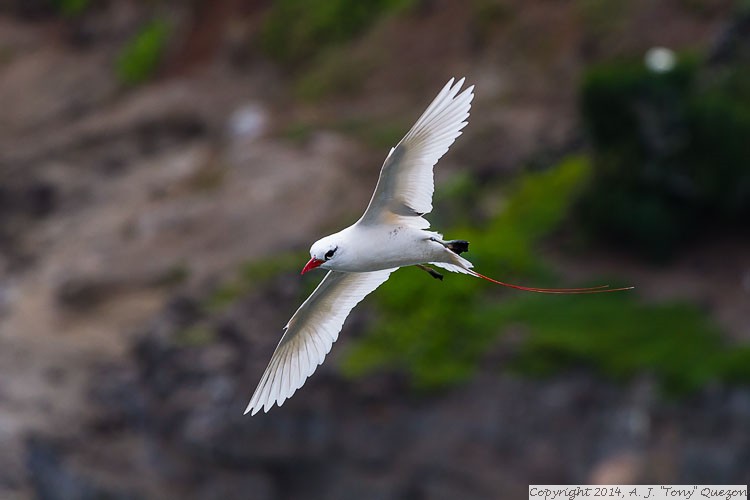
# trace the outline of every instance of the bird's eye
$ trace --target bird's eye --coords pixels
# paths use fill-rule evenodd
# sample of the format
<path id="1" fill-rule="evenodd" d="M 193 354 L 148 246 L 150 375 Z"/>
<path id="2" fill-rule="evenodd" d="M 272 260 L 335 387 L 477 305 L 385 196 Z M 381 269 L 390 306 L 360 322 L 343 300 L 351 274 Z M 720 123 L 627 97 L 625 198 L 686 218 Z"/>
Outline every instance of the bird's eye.
<path id="1" fill-rule="evenodd" d="M 338 248 L 336 248 L 329 250 L 324 256 L 326 261 L 333 257 L 334 254 L 337 249 Z"/>

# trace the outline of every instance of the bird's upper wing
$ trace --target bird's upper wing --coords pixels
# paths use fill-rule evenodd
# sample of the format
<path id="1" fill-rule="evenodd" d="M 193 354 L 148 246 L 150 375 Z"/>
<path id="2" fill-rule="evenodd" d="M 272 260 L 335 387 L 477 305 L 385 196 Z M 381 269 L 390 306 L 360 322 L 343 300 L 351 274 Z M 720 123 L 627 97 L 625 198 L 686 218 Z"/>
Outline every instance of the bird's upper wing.
<path id="1" fill-rule="evenodd" d="M 315 290 L 294 314 L 285 327 L 285 332 L 272 357 L 245 411 L 255 414 L 262 408 L 267 412 L 276 402 L 279 406 L 297 390 L 322 362 L 336 340 L 346 318 L 354 307 L 366 296 L 387 280 L 389 276 L 395 269 L 359 273 L 348 273 L 329 271 Z"/>
<path id="2" fill-rule="evenodd" d="M 434 189 L 433 168 L 461 133 L 461 129 L 466 125 L 473 94 L 473 85 L 458 94 L 464 82 L 463 78 L 454 84 L 453 78 L 448 82 L 406 135 L 390 152 L 382 167 L 375 191 L 366 210 L 359 223 L 364 224 L 376 224 L 393 220 L 393 216 L 398 217 L 416 217 L 410 222 L 422 228 L 430 226 L 421 216 L 432 211 L 432 198 Z"/>

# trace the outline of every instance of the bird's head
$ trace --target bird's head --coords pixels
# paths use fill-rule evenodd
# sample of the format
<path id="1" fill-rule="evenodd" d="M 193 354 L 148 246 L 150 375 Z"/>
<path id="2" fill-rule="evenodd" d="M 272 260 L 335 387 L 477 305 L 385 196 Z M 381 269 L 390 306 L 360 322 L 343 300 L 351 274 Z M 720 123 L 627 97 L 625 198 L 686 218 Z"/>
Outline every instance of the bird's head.
<path id="1" fill-rule="evenodd" d="M 334 234 L 321 239 L 316 242 L 311 246 L 310 253 L 311 258 L 302 270 L 301 275 L 317 267 L 328 268 L 329 262 L 333 261 L 336 258 L 339 247 L 338 242 Z"/>

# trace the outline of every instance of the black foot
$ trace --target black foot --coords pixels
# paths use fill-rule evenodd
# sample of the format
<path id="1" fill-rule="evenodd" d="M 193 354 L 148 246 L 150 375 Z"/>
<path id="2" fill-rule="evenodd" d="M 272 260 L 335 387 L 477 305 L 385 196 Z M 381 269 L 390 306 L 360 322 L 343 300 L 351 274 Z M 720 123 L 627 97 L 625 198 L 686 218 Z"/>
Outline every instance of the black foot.
<path id="1" fill-rule="evenodd" d="M 468 251 L 469 246 L 469 242 L 464 240 L 450 240 L 445 243 L 446 248 L 447 248 L 455 253 L 460 255 L 463 251 L 464 252 Z"/>
<path id="2" fill-rule="evenodd" d="M 425 271 L 429 274 L 434 278 L 442 281 L 443 279 L 443 275 L 431 268 L 427 266 L 420 264 L 416 266 Z"/>

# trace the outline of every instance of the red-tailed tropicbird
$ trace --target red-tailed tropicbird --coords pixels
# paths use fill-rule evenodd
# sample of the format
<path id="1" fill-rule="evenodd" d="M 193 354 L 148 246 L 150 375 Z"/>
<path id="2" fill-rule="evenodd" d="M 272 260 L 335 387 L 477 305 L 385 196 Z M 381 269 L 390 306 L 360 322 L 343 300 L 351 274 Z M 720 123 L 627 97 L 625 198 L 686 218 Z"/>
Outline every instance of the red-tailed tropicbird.
<path id="1" fill-rule="evenodd" d="M 310 250 L 311 260 L 303 267 L 302 274 L 318 267 L 329 270 L 323 280 L 287 323 L 284 333 L 245 411 L 255 414 L 262 408 L 267 412 L 276 402 L 279 406 L 297 390 L 325 359 L 351 310 L 366 296 L 387 280 L 390 274 L 400 267 L 418 265 L 438 279 L 443 276 L 423 264 L 430 264 L 453 272 L 462 273 L 521 290 L 545 293 L 592 293 L 622 290 L 605 287 L 562 289 L 530 288 L 496 281 L 472 270 L 472 264 L 458 254 L 468 249 L 468 242 L 458 240 L 444 241 L 441 234 L 427 230 L 429 223 L 423 216 L 431 211 L 434 187 L 433 167 L 448 150 L 467 124 L 474 86 L 459 92 L 464 82 L 463 78 L 454 84 L 454 78 L 447 83 L 405 136 L 389 153 L 382 167 L 375 191 L 362 217 L 354 224 L 313 244 Z"/>

